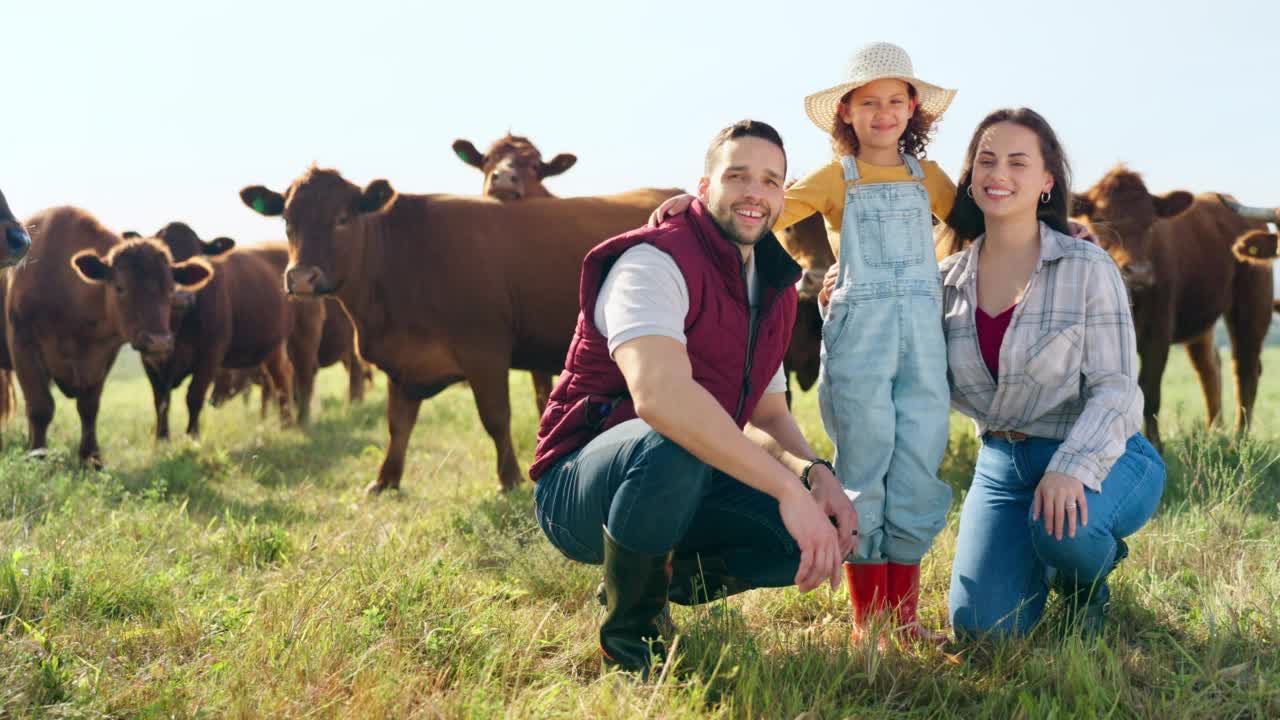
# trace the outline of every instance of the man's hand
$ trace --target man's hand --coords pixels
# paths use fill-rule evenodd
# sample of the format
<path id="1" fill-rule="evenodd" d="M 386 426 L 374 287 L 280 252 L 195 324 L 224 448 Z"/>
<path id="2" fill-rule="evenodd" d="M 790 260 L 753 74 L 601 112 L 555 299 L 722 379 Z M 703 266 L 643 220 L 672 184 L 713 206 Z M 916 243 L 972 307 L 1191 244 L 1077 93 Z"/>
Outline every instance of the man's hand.
<path id="1" fill-rule="evenodd" d="M 656 227 L 669 217 L 686 212 L 694 199 L 694 196 L 687 194 L 682 194 L 667 199 L 650 214 L 648 221 L 648 227 Z"/>
<path id="2" fill-rule="evenodd" d="M 829 267 L 823 281 L 822 288 L 819 293 L 818 298 L 820 306 L 825 307 L 830 304 L 830 297 L 835 288 L 838 279 L 839 271 L 839 266 L 837 262 Z"/>
<path id="3" fill-rule="evenodd" d="M 809 480 L 811 488 L 811 495 L 828 517 L 835 519 L 840 554 L 842 559 L 848 556 L 853 550 L 857 541 L 857 513 L 852 503 L 845 493 L 841 484 L 833 473 L 824 466 L 814 465 L 809 472 Z"/>
<path id="4" fill-rule="evenodd" d="M 1085 240 L 1094 244 L 1098 244 L 1098 238 L 1090 231 L 1089 227 L 1073 220 L 1068 222 L 1072 237 Z"/>
<path id="5" fill-rule="evenodd" d="M 824 511 L 797 480 L 793 490 L 783 495 L 779 502 L 779 510 L 785 526 L 802 551 L 795 582 L 801 592 L 808 592 L 828 580 L 833 591 L 839 587 L 843 557 L 837 537 L 837 532 Z"/>

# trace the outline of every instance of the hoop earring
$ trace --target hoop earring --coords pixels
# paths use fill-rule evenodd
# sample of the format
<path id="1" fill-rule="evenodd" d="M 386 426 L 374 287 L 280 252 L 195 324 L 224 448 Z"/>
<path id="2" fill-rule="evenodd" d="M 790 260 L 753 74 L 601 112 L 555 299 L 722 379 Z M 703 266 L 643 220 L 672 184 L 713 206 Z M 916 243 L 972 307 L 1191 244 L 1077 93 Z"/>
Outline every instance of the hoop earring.
<path id="1" fill-rule="evenodd" d="M 966 189 L 967 194 L 970 199 L 974 199 L 973 193 L 972 190 L 972 185 L 970 184 Z"/>
<path id="2" fill-rule="evenodd" d="M 1040 202 L 1043 204 L 1048 204 L 1051 198 L 1050 192 L 1044 192 L 1040 194 Z"/>

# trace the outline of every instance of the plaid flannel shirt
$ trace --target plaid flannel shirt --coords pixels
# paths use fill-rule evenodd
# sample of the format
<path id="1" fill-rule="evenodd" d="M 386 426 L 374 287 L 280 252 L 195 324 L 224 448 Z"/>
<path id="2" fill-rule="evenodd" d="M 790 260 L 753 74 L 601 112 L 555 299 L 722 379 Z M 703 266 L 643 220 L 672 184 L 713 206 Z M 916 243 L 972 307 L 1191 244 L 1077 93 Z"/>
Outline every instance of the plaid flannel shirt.
<path id="1" fill-rule="evenodd" d="M 1129 437 L 1140 429 L 1144 400 L 1137 382 L 1138 366 L 1135 332 L 1128 297 L 1117 267 L 1105 251 L 1089 242 L 1058 233 L 1041 222 L 1041 257 L 1013 317 L 1001 347 L 998 384 L 981 357 L 975 324 L 977 260 L 984 238 L 978 238 L 968 249 L 942 260 L 943 307 L 953 408 L 973 419 L 979 436 L 988 431 L 1012 431 L 1063 441 L 1046 469 L 1074 477 L 1096 492 L 1123 450 Z"/>

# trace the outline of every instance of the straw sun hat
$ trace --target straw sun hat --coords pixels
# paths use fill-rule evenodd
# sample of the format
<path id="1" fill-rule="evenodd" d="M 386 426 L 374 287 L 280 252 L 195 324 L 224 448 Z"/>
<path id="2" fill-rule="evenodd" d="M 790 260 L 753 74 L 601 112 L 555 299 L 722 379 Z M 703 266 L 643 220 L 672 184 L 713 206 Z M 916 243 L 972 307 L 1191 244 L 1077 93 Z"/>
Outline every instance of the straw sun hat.
<path id="1" fill-rule="evenodd" d="M 921 80 L 915 76 L 909 56 L 902 48 L 888 42 L 878 42 L 864 46 L 853 54 L 848 65 L 843 82 L 806 97 L 804 102 L 807 115 L 820 128 L 829 134 L 832 130 L 840 99 L 850 91 L 879 79 L 890 78 L 902 80 L 912 85 L 916 90 L 921 109 L 935 119 L 940 118 L 952 101 L 957 92 Z"/>

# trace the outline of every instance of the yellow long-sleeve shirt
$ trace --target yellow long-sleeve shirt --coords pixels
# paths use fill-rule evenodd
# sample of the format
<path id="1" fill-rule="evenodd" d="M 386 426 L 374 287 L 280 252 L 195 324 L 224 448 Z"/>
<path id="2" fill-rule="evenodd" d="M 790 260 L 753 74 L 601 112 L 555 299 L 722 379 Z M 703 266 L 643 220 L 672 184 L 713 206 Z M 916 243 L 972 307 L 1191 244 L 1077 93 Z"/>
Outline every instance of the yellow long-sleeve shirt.
<path id="1" fill-rule="evenodd" d="M 834 254 L 839 254 L 839 240 L 845 201 L 845 182 L 841 161 L 837 158 L 799 181 L 785 191 L 785 206 L 773 228 L 776 233 L 816 212 L 821 213 L 826 223 Z M 954 205 L 956 186 L 937 164 L 928 160 L 922 160 L 923 182 L 929 197 L 932 214 L 941 220 L 945 219 Z M 868 164 L 858 160 L 857 165 L 860 178 L 855 184 L 868 184 L 902 182 L 915 182 L 907 165 L 881 166 Z"/>

